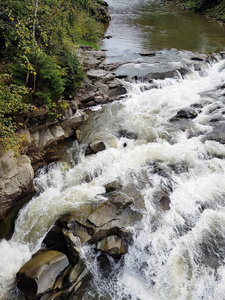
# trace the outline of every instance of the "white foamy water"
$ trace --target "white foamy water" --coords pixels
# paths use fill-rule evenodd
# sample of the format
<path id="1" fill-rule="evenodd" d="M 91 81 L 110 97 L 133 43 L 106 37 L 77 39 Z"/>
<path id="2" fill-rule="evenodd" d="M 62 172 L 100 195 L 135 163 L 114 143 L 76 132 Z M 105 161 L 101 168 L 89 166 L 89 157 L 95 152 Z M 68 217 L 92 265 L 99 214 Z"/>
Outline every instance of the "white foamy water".
<path id="1" fill-rule="evenodd" d="M 106 150 L 90 156 L 85 157 L 81 146 L 77 164 L 60 164 L 51 166 L 47 172 L 43 170 L 34 182 L 39 192 L 21 211 L 16 222 L 15 233 L 10 241 L 2 240 L 0 244 L 0 299 L 16 299 L 13 290 L 16 273 L 20 268 L 40 246 L 45 235 L 59 217 L 83 203 L 103 198 L 105 190 L 104 186 L 113 181 L 119 181 L 123 187 L 135 186 L 144 199 L 146 208 L 143 220 L 132 228 L 134 235 L 134 242 L 125 256 L 123 265 L 112 263 L 112 272 L 108 278 L 103 278 L 98 270 L 94 254 L 87 248 L 83 248 L 83 255 L 94 276 L 95 296 L 87 292 L 83 299 L 100 299 L 100 296 L 115 300 L 129 299 L 134 300 L 182 299 L 225 299 L 225 270 L 224 266 L 225 248 L 225 182 L 224 178 L 225 166 L 225 146 L 213 140 L 205 140 L 205 134 L 212 129 L 209 120 L 216 115 L 222 117 L 223 91 L 218 89 L 225 81 L 224 61 L 222 60 L 212 66 L 206 65 L 203 77 L 194 71 L 184 78 L 159 80 L 155 81 L 157 88 L 143 91 L 143 86 L 148 86 L 148 83 L 127 83 L 128 95 L 126 99 L 105 106 L 93 113 L 86 125 L 82 127 L 82 141 L 87 142 L 100 137 L 108 144 Z M 194 104 L 201 105 L 201 110 L 195 119 L 170 122 L 170 120 L 179 110 L 187 108 Z M 160 207 L 156 195 L 161 190 L 169 190 L 170 209 L 164 212 Z M 121 130 L 126 131 L 127 135 L 121 135 Z"/>

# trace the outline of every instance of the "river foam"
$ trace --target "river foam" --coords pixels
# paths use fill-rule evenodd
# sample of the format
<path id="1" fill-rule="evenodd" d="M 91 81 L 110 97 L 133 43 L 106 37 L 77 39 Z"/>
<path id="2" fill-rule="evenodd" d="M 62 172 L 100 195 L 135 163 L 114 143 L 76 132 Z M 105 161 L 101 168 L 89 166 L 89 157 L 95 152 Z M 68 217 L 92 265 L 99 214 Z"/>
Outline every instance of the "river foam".
<path id="1" fill-rule="evenodd" d="M 206 133 L 212 131 L 212 124 L 208 122 L 214 104 L 223 103 L 224 97 L 219 87 L 225 82 L 224 60 L 204 67 L 204 76 L 194 70 L 183 78 L 155 80 L 156 87 L 148 90 L 142 88 L 151 84 L 140 82 L 126 83 L 128 94 L 126 99 L 112 103 L 92 113 L 88 122 L 83 126 L 81 139 L 84 144 L 96 138 L 104 139 L 107 149 L 92 156 L 85 156 L 85 147 L 74 145 L 77 150 L 76 161 L 71 164 L 62 163 L 54 164 L 47 169 L 43 169 L 35 180 L 38 193 L 21 211 L 16 222 L 15 233 L 10 241 L 1 240 L 0 253 L 2 258 L 0 264 L 0 299 L 12 299 L 12 291 L 16 273 L 23 264 L 38 250 L 45 235 L 59 217 L 83 203 L 105 199 L 105 185 L 116 180 L 125 188 L 134 187 L 144 199 L 146 209 L 143 220 L 132 228 L 134 235 L 134 242 L 130 247 L 122 265 L 112 262 L 112 271 L 108 278 L 101 277 L 97 266 L 95 254 L 87 247 L 82 250 L 94 277 L 95 293 L 88 292 L 83 299 L 100 299 L 100 296 L 115 300 L 130 299 L 134 300 L 179 299 L 223 299 L 225 290 L 223 283 L 225 278 L 224 264 L 225 246 L 225 204 L 224 199 L 225 183 L 224 179 L 225 165 L 225 150 L 224 145 L 212 140 L 204 139 Z M 171 118 L 181 109 L 190 108 L 193 104 L 202 106 L 196 118 L 172 122 Z M 162 211 L 156 196 L 162 189 L 169 194 L 170 202 L 169 210 Z M 210 97 L 211 92 L 215 90 L 216 97 Z M 121 134 L 122 129 L 126 134 Z"/>

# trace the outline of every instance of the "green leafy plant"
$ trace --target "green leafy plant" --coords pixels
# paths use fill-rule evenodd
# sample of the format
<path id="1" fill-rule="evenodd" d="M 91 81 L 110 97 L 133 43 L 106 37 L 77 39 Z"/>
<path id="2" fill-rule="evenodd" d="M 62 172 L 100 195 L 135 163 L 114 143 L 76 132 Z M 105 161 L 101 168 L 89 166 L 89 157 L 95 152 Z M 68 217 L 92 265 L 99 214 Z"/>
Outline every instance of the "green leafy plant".
<path id="1" fill-rule="evenodd" d="M 10 76 L 7 74 L 2 74 L 0 77 L 0 144 L 1 148 L 5 151 L 12 150 L 16 153 L 14 154 L 17 155 L 21 152 L 22 148 L 22 143 L 25 137 L 17 135 L 17 129 L 24 124 L 19 124 L 14 121 L 14 116 L 16 113 L 23 112 L 28 114 L 32 111 L 37 109 L 33 105 L 27 104 L 23 102 L 23 97 L 26 97 L 29 92 L 24 86 L 18 86 L 10 83 Z"/>

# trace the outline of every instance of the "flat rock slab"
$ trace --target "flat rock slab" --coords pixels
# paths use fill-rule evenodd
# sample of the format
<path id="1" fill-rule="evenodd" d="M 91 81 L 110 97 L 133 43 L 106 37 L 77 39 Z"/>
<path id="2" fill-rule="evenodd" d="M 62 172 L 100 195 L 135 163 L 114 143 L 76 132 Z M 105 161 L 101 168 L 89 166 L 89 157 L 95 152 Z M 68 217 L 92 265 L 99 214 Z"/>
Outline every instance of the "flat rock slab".
<path id="1" fill-rule="evenodd" d="M 99 70 L 91 70 L 87 72 L 87 76 L 97 80 L 100 79 L 104 78 L 107 74 L 108 76 L 108 72 L 102 69 L 97 69 Z"/>
<path id="2" fill-rule="evenodd" d="M 88 218 L 88 220 L 98 227 L 103 225 L 108 222 L 112 220 L 119 214 L 129 205 L 133 203 L 133 199 L 124 194 L 120 193 L 118 193 L 118 194 L 112 197 L 101 205 L 97 207 L 94 211 Z"/>

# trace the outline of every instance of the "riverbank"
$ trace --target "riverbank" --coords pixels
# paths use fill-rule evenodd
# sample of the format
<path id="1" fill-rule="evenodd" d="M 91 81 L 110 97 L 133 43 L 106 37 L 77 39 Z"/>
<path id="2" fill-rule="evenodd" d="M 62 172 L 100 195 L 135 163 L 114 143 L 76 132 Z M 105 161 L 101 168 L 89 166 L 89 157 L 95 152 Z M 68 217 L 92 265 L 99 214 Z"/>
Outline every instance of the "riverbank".
<path id="1" fill-rule="evenodd" d="M 196 11 L 194 12 L 202 14 L 213 18 L 219 21 L 225 22 L 225 2 L 224 0 L 220 1 L 213 1 L 201 0 L 197 1 L 187 0 L 171 0 L 174 2 L 180 5 L 184 8 L 186 9 Z"/>
<path id="2" fill-rule="evenodd" d="M 20 128 L 16 131 L 15 142 L 17 151 L 4 151 L 2 146 L 0 153 L 0 224 L 2 229 L 0 233 L 0 238 L 10 238 L 13 228 L 13 222 L 21 206 L 27 202 L 28 196 L 33 193 L 33 186 L 34 172 L 42 166 L 49 163 L 60 159 L 60 155 L 56 145 L 69 138 L 76 140 L 78 137 L 77 127 L 87 120 L 88 116 L 85 112 L 84 108 L 109 102 L 113 100 L 118 96 L 123 94 L 127 91 L 116 78 L 113 72 L 117 64 L 104 64 L 103 62 L 106 56 L 104 51 L 99 51 L 94 49 L 90 46 L 81 46 L 79 47 L 74 47 L 73 54 L 74 58 L 78 57 L 80 63 L 83 69 L 83 81 L 81 87 L 78 87 L 80 78 L 75 76 L 77 86 L 73 86 L 69 97 L 63 97 L 57 101 L 57 106 L 40 104 L 31 111 L 24 111 L 12 114 L 12 108 L 9 112 L 1 107 L 7 116 L 1 115 L 3 122 L 0 122 L 1 127 L 8 119 L 13 120 L 13 126 Z M 90 12 L 85 14 L 85 18 L 90 18 L 89 14 L 94 17 L 97 21 L 107 23 L 110 19 L 107 8 L 107 3 L 103 1 L 97 1 L 96 5 L 91 7 Z M 3 79 L 1 88 L 2 106 L 6 103 L 6 108 L 12 104 L 10 103 L 12 95 L 6 100 L 6 92 L 11 90 L 7 87 L 7 83 Z M 0 138 L 1 144 L 4 143 L 5 137 L 11 139 L 10 133 L 8 136 Z M 18 155 L 20 147 L 22 146 L 22 155 Z M 20 146 L 18 138 L 23 141 Z M 92 28 L 93 35 L 96 28 Z M 75 73 L 74 66 L 70 65 Z M 73 74 L 70 74 L 70 81 L 72 78 Z M 72 90 L 76 90 L 75 96 Z M 52 77 L 50 81 L 55 81 Z M 16 97 L 20 93 L 15 93 Z M 4 130 L 0 133 L 4 135 Z M 7 100 L 9 103 L 7 107 Z M 4 13 L 6 14 L 7 8 Z"/>

